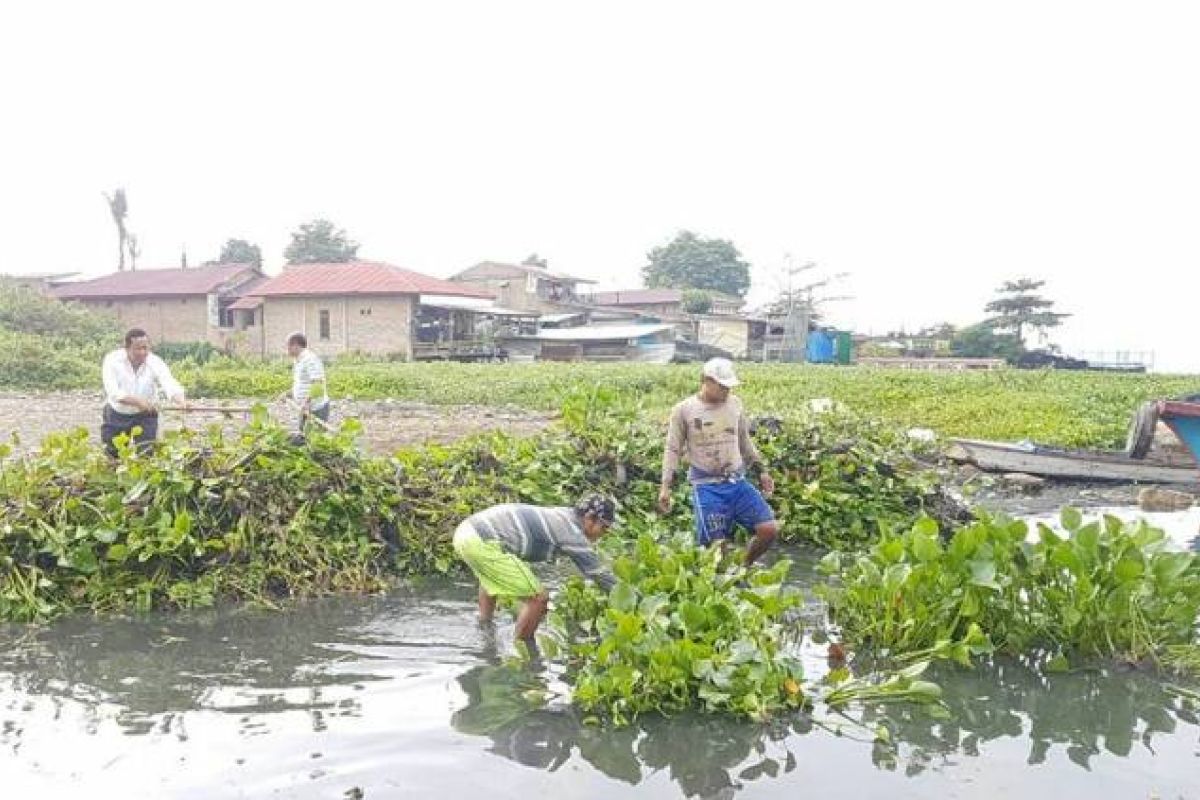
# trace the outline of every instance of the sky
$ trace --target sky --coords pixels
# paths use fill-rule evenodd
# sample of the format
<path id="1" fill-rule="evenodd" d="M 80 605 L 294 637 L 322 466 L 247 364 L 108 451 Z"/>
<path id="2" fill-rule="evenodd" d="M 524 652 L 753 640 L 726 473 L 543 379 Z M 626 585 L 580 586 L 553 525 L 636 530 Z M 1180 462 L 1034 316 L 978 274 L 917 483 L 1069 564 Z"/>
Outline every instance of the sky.
<path id="1" fill-rule="evenodd" d="M 313 217 L 328 217 L 362 244 L 359 254 L 443 277 L 483 260 L 519 260 L 536 251 L 556 270 L 596 280 L 601 288 L 636 288 L 647 253 L 683 229 L 732 240 L 754 267 L 753 301 L 769 296 L 785 264 L 815 262 L 814 277 L 846 273 L 829 291 L 850 298 L 825 305 L 829 322 L 864 332 L 978 321 L 999 284 L 1022 276 L 1046 280 L 1043 292 L 1072 316 L 1051 338 L 1070 354 L 1153 350 L 1157 370 L 1200 372 L 1200 351 L 1193 340 L 1200 275 L 1200 4 L 1192 2 L 893 2 L 522 2 L 124 2 L 47 2 L 0 7 L 0 272 L 73 271 L 96 276 L 116 268 L 116 234 L 102 193 L 124 186 L 144 268 L 177 266 L 184 248 L 193 264 L 216 256 L 225 238 L 242 237 L 262 245 L 268 271 L 279 270 L 291 230 Z"/>

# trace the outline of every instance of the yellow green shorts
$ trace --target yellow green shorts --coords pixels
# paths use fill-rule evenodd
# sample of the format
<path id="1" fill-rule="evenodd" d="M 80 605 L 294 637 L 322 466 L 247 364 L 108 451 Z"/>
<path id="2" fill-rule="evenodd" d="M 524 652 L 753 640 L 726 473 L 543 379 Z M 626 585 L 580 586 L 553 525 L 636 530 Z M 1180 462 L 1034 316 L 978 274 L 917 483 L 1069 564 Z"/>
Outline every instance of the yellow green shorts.
<path id="1" fill-rule="evenodd" d="M 503 550 L 498 542 L 482 539 L 469 523 L 464 522 L 456 529 L 453 539 L 454 552 L 471 568 L 486 593 L 494 597 L 528 598 L 541 592 L 543 587 L 526 562 L 514 555 Z"/>

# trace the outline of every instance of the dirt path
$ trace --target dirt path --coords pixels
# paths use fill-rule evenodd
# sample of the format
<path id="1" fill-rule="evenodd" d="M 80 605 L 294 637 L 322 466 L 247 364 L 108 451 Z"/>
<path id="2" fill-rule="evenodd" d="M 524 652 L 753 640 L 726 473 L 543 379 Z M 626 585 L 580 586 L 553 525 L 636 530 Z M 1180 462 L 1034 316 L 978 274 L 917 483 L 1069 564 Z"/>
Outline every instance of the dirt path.
<path id="1" fill-rule="evenodd" d="M 551 422 L 553 415 L 519 409 L 470 406 L 437 406 L 418 403 L 383 400 L 379 401 L 335 401 L 331 423 L 351 417 L 360 419 L 364 426 L 363 441 L 371 452 L 385 454 L 401 447 L 429 442 L 448 443 L 476 433 L 497 430 L 523 435 L 535 434 Z M 92 439 L 97 442 L 102 403 L 97 393 L 77 393 L 0 394 L 0 441 L 8 441 L 14 433 L 18 435 L 21 449 L 36 446 L 47 434 L 82 427 L 87 429 Z M 291 426 L 295 421 L 295 413 L 281 403 L 268 406 L 272 416 Z M 189 414 L 186 419 L 188 427 L 201 427 L 221 419 L 219 414 Z M 177 412 L 165 412 L 161 430 L 178 429 L 185 420 Z M 238 426 L 244 424 L 242 415 L 236 415 L 225 425 Z M 251 405 L 254 401 L 218 401 L 228 405 Z"/>

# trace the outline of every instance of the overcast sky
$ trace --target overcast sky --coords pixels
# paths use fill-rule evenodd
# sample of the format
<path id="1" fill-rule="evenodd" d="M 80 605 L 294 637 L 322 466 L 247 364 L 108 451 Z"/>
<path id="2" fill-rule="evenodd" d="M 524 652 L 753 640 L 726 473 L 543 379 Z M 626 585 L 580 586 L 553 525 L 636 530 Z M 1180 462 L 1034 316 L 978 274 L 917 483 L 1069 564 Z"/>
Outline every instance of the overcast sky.
<path id="1" fill-rule="evenodd" d="M 125 186 L 144 267 L 177 266 L 184 246 L 193 264 L 215 256 L 226 237 L 244 237 L 262 245 L 269 270 L 278 270 L 291 229 L 316 215 L 331 218 L 362 244 L 360 254 L 443 277 L 483 259 L 519 260 L 536 250 L 556 269 L 599 280 L 604 288 L 637 287 L 646 252 L 684 228 L 732 240 L 754 265 L 758 299 L 788 255 L 849 276 L 834 292 L 855 298 L 829 306 L 831 321 L 863 331 L 975 321 L 1000 282 L 1023 275 L 1047 279 L 1046 293 L 1075 316 L 1054 337 L 1069 352 L 1153 349 L 1160 369 L 1200 372 L 1195 322 L 1200 292 L 1200 4 L 1193 2 L 728 2 L 523 2 L 135 3 L 8 3 L 0 13 L 0 273 L 60 270 L 100 274 L 115 268 L 115 233 L 101 192 Z"/>

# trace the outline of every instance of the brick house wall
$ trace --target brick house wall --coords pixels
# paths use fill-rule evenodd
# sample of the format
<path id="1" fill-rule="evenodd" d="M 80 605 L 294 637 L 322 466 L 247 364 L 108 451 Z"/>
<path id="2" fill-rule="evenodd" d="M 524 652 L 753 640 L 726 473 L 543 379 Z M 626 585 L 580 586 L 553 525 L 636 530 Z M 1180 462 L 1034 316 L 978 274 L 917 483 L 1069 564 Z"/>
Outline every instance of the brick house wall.
<path id="1" fill-rule="evenodd" d="M 152 342 L 172 342 L 176 343 L 210 341 L 215 345 L 221 345 L 221 340 L 216 331 L 210 331 L 208 323 L 208 303 L 206 295 L 184 297 L 166 297 L 126 299 L 82 299 L 78 301 L 96 310 L 114 315 L 123 330 L 136 327 L 146 330 Z"/>
<path id="2" fill-rule="evenodd" d="M 412 330 L 417 295 L 352 295 L 354 296 L 264 297 L 262 311 L 263 355 L 269 358 L 284 351 L 287 337 L 294 332 L 304 332 L 312 349 L 323 356 L 347 353 L 360 353 L 374 355 L 397 355 L 406 360 L 412 360 Z M 327 319 L 327 330 L 322 330 L 322 311 Z"/>

